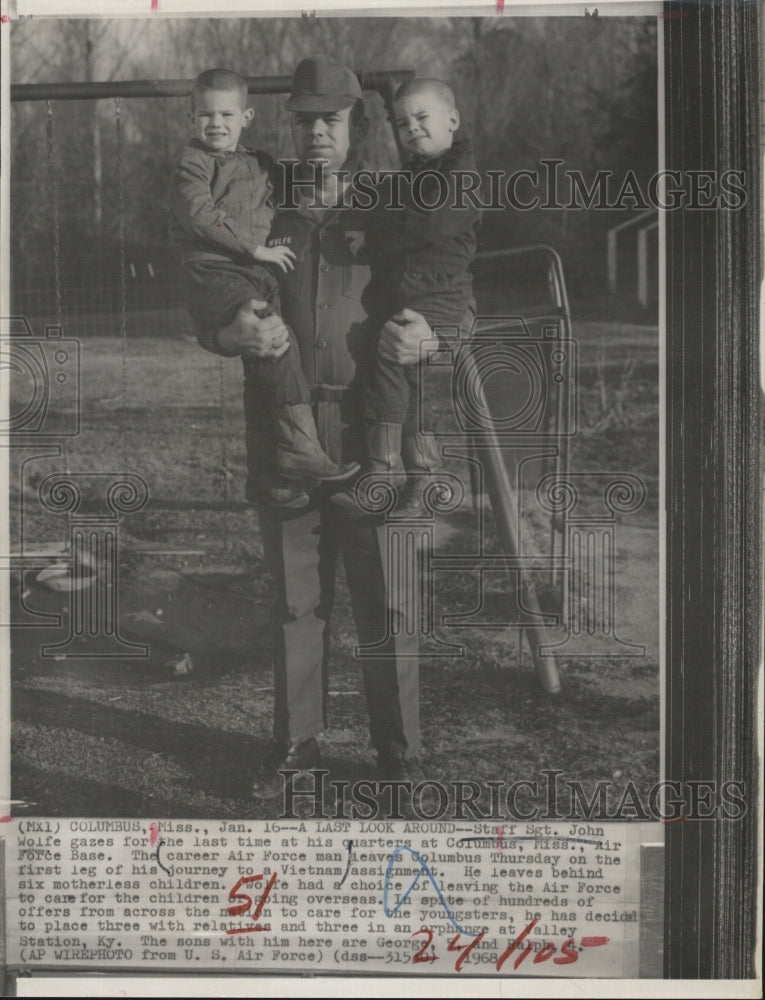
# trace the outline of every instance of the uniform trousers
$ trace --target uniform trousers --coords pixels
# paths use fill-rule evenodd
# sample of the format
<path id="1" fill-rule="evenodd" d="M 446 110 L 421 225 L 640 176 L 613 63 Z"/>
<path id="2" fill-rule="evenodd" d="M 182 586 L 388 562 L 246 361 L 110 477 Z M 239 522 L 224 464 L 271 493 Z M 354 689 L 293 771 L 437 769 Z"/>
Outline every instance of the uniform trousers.
<path id="1" fill-rule="evenodd" d="M 419 564 L 412 573 L 393 572 L 389 549 L 389 526 L 375 519 L 351 520 L 320 494 L 317 505 L 303 512 L 287 514 L 260 506 L 259 517 L 266 562 L 276 587 L 272 618 L 272 652 L 275 693 L 274 736 L 282 745 L 297 743 L 321 733 L 327 725 L 328 677 L 330 654 L 330 618 L 334 601 L 336 569 L 342 559 L 360 648 L 356 658 L 361 668 L 372 746 L 385 758 L 408 759 L 420 752 L 418 638 L 417 629 L 402 627 L 419 585 Z M 320 402 L 316 413 L 319 436 L 327 453 L 336 461 L 348 450 L 341 445 L 349 429 L 340 402 Z M 259 448 L 267 446 L 257 429 L 264 427 L 257 394 L 245 384 L 245 407 L 248 429 L 248 466 L 257 465 Z"/>

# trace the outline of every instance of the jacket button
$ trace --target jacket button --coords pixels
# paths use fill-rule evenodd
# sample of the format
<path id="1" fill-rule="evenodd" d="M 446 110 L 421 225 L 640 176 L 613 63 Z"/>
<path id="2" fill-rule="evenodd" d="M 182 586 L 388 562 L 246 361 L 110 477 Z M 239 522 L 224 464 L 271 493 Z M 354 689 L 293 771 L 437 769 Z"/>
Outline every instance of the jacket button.
<path id="1" fill-rule="evenodd" d="M 322 310 L 326 310 L 328 307 L 327 303 L 322 302 L 322 303 L 319 304 L 319 309 Z"/>
<path id="2" fill-rule="evenodd" d="M 320 268 L 321 271 L 327 273 L 325 272 L 329 272 L 330 268 L 328 264 L 322 264 Z"/>
<path id="3" fill-rule="evenodd" d="M 327 342 L 324 340 L 320 340 L 316 342 L 319 349 L 323 349 L 327 347 Z"/>

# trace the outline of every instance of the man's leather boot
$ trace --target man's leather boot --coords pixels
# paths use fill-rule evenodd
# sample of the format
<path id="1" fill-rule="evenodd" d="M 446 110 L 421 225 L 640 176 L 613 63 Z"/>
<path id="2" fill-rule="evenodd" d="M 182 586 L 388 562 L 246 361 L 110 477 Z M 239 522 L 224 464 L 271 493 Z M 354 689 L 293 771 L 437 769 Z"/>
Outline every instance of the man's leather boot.
<path id="1" fill-rule="evenodd" d="M 270 799 L 279 796 L 286 785 L 282 771 L 297 771 L 301 773 L 319 767 L 321 763 L 321 753 L 317 742 L 313 737 L 307 740 L 287 747 L 276 742 L 272 743 L 253 779 L 251 787 L 251 796 L 260 799 Z"/>
<path id="2" fill-rule="evenodd" d="M 359 464 L 351 462 L 339 465 L 331 460 L 324 452 L 318 440 L 313 414 L 309 403 L 279 407 L 276 413 L 276 471 L 280 476 L 293 481 L 317 480 L 330 482 L 345 480 L 359 471 Z"/>
<path id="3" fill-rule="evenodd" d="M 246 489 L 246 500 L 253 504 L 265 504 L 269 506 L 288 510 L 301 509 L 308 505 L 310 501 L 309 494 L 295 485 L 289 483 L 273 474 L 275 462 L 275 438 L 272 428 L 265 429 L 248 426 L 246 437 L 248 475 Z"/>

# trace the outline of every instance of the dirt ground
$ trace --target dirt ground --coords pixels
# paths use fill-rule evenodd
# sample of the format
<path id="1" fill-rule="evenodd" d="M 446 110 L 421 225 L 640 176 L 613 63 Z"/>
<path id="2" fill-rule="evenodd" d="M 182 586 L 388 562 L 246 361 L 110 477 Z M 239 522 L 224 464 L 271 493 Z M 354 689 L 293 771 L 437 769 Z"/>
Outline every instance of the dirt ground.
<path id="1" fill-rule="evenodd" d="M 11 525 L 15 546 L 27 555 L 11 578 L 12 635 L 13 797 L 19 815 L 270 818 L 277 808 L 248 798 L 251 773 L 270 736 L 273 697 L 268 627 L 271 584 L 263 562 L 257 515 L 242 503 L 244 463 L 239 370 L 235 361 L 219 361 L 186 339 L 131 339 L 124 352 L 116 339 L 93 337 L 82 345 L 83 430 L 60 457 L 25 451 L 12 471 Z M 619 640 L 645 647 L 642 652 L 596 633 L 562 648 L 557 657 L 564 691 L 556 700 L 542 692 L 518 628 L 510 624 L 514 582 L 505 571 L 486 573 L 480 606 L 478 576 L 446 570 L 437 573 L 434 600 L 442 639 L 462 647 L 454 656 L 421 661 L 421 711 L 426 750 L 423 760 L 428 777 L 445 780 L 539 780 L 542 769 L 557 769 L 588 787 L 607 779 L 645 791 L 659 774 L 659 557 L 657 342 L 655 328 L 580 323 L 576 329 L 582 367 L 578 392 L 580 429 L 572 443 L 571 468 L 584 473 L 632 471 L 646 483 L 647 498 L 639 510 L 619 516 L 613 526 L 615 553 L 614 597 Z M 73 610 L 71 595 L 46 588 L 35 577 L 68 538 L 67 516 L 44 512 L 36 501 L 37 488 L 49 472 L 69 471 L 137 472 L 150 484 L 150 503 L 120 522 L 119 628 L 123 639 L 149 646 L 146 657 L 83 658 L 82 652 L 98 654 L 100 638 L 91 636 L 62 654 L 41 648 L 64 641 Z M 329 726 L 322 745 L 333 779 L 371 777 L 372 760 L 359 672 L 352 655 L 356 641 L 345 588 L 340 585 L 333 622 L 334 655 L 330 685 Z M 462 509 L 438 522 L 434 554 L 471 550 L 481 523 L 487 552 L 498 547 L 490 510 L 468 496 Z M 553 643 L 566 639 L 561 628 L 548 630 Z M 170 673 L 180 661 L 190 672 Z M 442 394 L 433 407 L 449 408 Z M 457 461 L 449 467 L 467 480 Z M 471 619 L 454 625 L 454 615 Z"/>

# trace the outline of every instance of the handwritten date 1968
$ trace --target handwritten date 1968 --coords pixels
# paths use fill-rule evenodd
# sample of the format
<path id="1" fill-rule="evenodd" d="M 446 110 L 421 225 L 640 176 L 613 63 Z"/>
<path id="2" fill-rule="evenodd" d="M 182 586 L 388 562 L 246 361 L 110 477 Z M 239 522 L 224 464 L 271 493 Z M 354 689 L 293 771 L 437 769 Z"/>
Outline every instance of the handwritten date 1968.
<path id="1" fill-rule="evenodd" d="M 545 943 L 534 955 L 533 964 L 541 964 L 551 959 L 555 965 L 568 965 L 578 961 L 580 949 L 603 946 L 608 943 L 609 937 L 582 936 L 578 948 L 573 937 L 566 940 L 561 946 L 559 955 L 553 957 L 558 949 L 552 942 Z M 501 971 L 506 962 L 514 955 L 513 969 L 517 970 L 535 948 L 532 942 L 523 943 L 538 921 L 534 918 L 524 929 L 507 947 L 497 959 L 495 965 L 496 971 Z M 455 963 L 455 972 L 461 972 L 464 964 L 471 952 L 485 936 L 485 932 L 481 932 L 463 945 L 459 943 L 462 935 L 458 933 L 448 942 L 447 951 L 459 953 Z M 433 932 L 427 927 L 414 932 L 411 936 L 425 935 L 426 939 L 412 958 L 412 963 L 430 963 L 440 960 L 435 952 L 427 953 L 433 942 Z"/>

